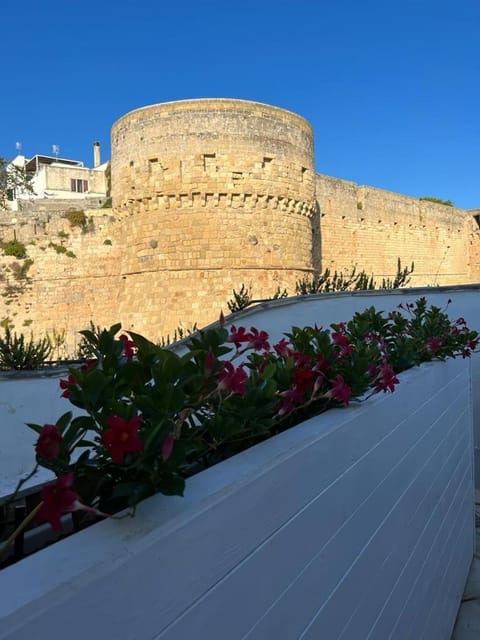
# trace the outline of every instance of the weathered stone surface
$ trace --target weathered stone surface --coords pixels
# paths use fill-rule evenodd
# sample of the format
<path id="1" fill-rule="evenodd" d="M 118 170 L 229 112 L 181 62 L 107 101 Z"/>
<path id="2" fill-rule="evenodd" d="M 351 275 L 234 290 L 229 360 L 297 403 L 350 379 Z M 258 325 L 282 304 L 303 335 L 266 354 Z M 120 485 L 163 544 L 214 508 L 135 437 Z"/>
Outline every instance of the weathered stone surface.
<path id="1" fill-rule="evenodd" d="M 24 211 L 0 220 L 0 237 L 4 242 L 15 238 L 27 244 L 27 254 L 34 262 L 20 281 L 11 268 L 16 259 L 0 256 L 0 320 L 7 319 L 19 331 L 40 335 L 65 330 L 70 353 L 79 341 L 78 332 L 91 322 L 102 326 L 121 321 L 124 328 L 142 332 L 155 340 L 172 332 L 180 325 L 187 329 L 197 322 L 199 326 L 216 319 L 232 295 L 232 290 L 251 285 L 254 298 L 271 297 L 278 288 L 294 293 L 296 281 L 326 267 L 345 271 L 356 265 L 379 278 L 394 276 L 399 256 L 404 266 L 416 262 L 411 285 L 431 285 L 476 282 L 480 274 L 480 232 L 473 212 L 456 209 L 314 173 L 313 134 L 310 125 L 300 116 L 276 107 L 242 100 L 208 99 L 157 104 L 130 112 L 115 123 L 112 130 L 112 185 L 113 209 L 86 210 L 87 225 L 72 228 L 63 211 Z"/>

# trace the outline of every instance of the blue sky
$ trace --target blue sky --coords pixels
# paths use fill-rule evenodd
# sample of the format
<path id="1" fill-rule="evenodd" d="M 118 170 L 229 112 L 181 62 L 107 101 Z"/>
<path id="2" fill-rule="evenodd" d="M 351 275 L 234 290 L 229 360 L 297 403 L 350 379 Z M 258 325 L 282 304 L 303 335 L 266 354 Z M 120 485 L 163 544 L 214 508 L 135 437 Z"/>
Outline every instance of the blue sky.
<path id="1" fill-rule="evenodd" d="M 204 97 L 225 97 L 250 99 L 287 108 L 309 119 L 315 132 L 317 172 L 415 196 L 429 195 L 451 200 L 463 208 L 480 208 L 480 0 L 241 0 L 237 2 L 176 0 L 86 0 L 76 3 L 65 0 L 0 0 L 4 76 L 0 93 L 0 156 L 13 157 L 17 140 L 27 156 L 52 153 L 52 144 L 60 145 L 60 155 L 92 164 L 92 142 L 101 141 L 104 160 L 110 155 L 110 128 L 115 120 L 134 108 L 163 101 Z"/>

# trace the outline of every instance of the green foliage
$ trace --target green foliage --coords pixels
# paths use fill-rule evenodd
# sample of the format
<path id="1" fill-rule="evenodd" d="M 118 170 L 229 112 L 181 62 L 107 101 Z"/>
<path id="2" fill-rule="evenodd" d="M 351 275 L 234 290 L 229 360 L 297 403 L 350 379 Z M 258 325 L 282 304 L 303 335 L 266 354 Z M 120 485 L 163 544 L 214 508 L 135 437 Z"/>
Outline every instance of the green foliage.
<path id="1" fill-rule="evenodd" d="M 15 263 L 10 266 L 14 274 L 14 278 L 19 281 L 26 280 L 28 272 L 30 268 L 34 263 L 33 259 L 28 258 L 22 263 Z"/>
<path id="2" fill-rule="evenodd" d="M 4 336 L 0 338 L 0 369 L 6 370 L 13 369 L 34 369 L 42 366 L 50 359 L 52 352 L 52 347 L 47 337 L 40 340 L 35 341 L 32 335 L 28 341 L 23 334 L 12 333 L 9 325 L 5 322 L 4 327 Z"/>
<path id="3" fill-rule="evenodd" d="M 59 444 L 57 453 L 47 459 L 37 456 L 37 462 L 61 476 L 72 470 L 76 489 L 83 503 L 108 513 L 135 506 L 140 500 L 155 493 L 182 495 L 187 477 L 331 407 L 342 406 L 367 393 L 393 391 L 398 381 L 395 373 L 425 361 L 469 354 L 478 344 L 478 334 L 468 329 L 461 318 L 452 323 L 444 312 L 435 307 L 428 308 L 424 298 L 406 306 L 406 316 L 397 310 L 386 315 L 372 307 L 356 315 L 347 323 L 332 324 L 330 329 L 314 327 L 293 327 L 280 342 L 271 347 L 267 333 L 254 328 L 218 326 L 192 335 L 181 355 L 163 348 L 132 332 L 118 336 L 122 325 L 83 331 L 84 353 L 93 357 L 79 368 L 71 368 L 69 378 L 61 382 L 64 396 L 85 413 L 73 419 L 71 411 L 63 415 L 56 422 Z M 44 426 L 31 424 L 41 439 Z M 73 454 L 78 446 L 83 450 L 79 458 Z"/>
<path id="4" fill-rule="evenodd" d="M 0 247 L 4 252 L 5 256 L 13 256 L 19 259 L 23 259 L 27 257 L 26 246 L 21 242 L 15 239 L 5 242 L 0 242 Z"/>
<path id="5" fill-rule="evenodd" d="M 110 209 L 112 206 L 112 198 L 110 197 L 108 197 L 101 207 L 101 209 Z"/>
<path id="6" fill-rule="evenodd" d="M 68 221 L 72 229 L 73 228 L 78 227 L 85 231 L 87 228 L 88 218 L 83 210 L 72 210 L 67 212 L 63 215 Z"/>
<path id="7" fill-rule="evenodd" d="M 327 268 L 320 276 L 315 276 L 297 281 L 296 286 L 296 295 L 305 295 L 352 290 L 369 290 L 375 288 L 375 284 L 372 276 L 369 277 L 364 270 L 357 273 L 355 266 L 349 275 L 336 271 L 333 273 Z"/>
<path id="8" fill-rule="evenodd" d="M 194 334 L 198 329 L 197 323 L 194 323 L 191 328 L 186 328 L 179 326 L 175 329 L 172 337 L 168 333 L 166 337 L 162 337 L 160 341 L 159 346 L 164 348 L 171 344 L 183 339 Z"/>
<path id="9" fill-rule="evenodd" d="M 0 157 L 0 209 L 6 209 L 8 201 L 12 200 L 18 195 L 26 195 L 33 194 L 33 188 L 31 182 L 31 177 L 27 175 L 23 168 L 12 165 L 9 161 L 4 158 Z"/>
<path id="10" fill-rule="evenodd" d="M 425 197 L 420 197 L 419 200 L 422 201 L 427 201 L 451 207 L 455 206 L 453 202 L 449 199 L 450 200 L 444 200 L 439 198 L 427 196 Z"/>
<path id="11" fill-rule="evenodd" d="M 370 276 L 363 270 L 357 273 L 355 266 L 347 276 L 342 272 L 335 271 L 332 275 L 331 270 L 327 269 L 320 276 L 307 278 L 296 282 L 296 295 L 304 295 L 342 291 L 386 289 L 396 289 L 407 285 L 414 270 L 414 263 L 412 262 L 411 267 L 402 268 L 401 261 L 398 257 L 397 266 L 397 273 L 393 279 L 383 277 L 381 285 L 378 284 L 373 275 Z"/>
<path id="12" fill-rule="evenodd" d="M 227 302 L 228 309 L 233 313 L 239 311 L 245 308 L 251 304 L 252 300 L 252 293 L 251 284 L 248 288 L 242 283 L 240 291 L 232 290 L 233 298 Z"/>
<path id="13" fill-rule="evenodd" d="M 61 245 L 51 242 L 49 242 L 48 247 L 52 248 L 59 254 L 64 254 L 67 252 L 67 248 L 65 246 Z"/>
<path id="14" fill-rule="evenodd" d="M 62 230 L 60 230 L 57 235 L 58 235 L 59 238 L 63 239 L 67 239 L 69 238 L 69 234 L 66 232 Z"/>

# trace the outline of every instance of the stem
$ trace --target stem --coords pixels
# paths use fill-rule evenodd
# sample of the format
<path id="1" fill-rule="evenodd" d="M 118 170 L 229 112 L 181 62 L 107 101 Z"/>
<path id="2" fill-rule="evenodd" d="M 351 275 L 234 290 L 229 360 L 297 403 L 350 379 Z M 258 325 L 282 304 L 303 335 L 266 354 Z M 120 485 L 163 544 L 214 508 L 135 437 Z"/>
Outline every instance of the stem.
<path id="1" fill-rule="evenodd" d="M 22 532 L 25 528 L 33 519 L 37 514 L 43 505 L 43 500 L 30 512 L 8 538 L 0 549 L 0 558 L 4 554 L 9 547 L 14 541 L 18 534 Z"/>
<path id="2" fill-rule="evenodd" d="M 3 506 L 6 508 L 16 499 L 17 494 L 25 482 L 27 482 L 37 471 L 40 465 L 37 463 L 31 472 L 24 478 L 19 480 L 12 495 L 8 499 Z"/>

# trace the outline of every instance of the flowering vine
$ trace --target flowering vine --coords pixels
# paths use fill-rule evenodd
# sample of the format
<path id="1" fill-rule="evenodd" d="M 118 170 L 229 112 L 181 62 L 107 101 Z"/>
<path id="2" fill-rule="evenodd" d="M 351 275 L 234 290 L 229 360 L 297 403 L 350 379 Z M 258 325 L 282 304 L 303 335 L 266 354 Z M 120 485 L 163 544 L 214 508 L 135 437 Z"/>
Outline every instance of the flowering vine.
<path id="1" fill-rule="evenodd" d="M 36 517 L 50 522 L 55 531 L 61 529 L 61 514 L 77 511 L 111 515 L 155 493 L 183 495 L 186 477 L 331 407 L 346 406 L 369 394 L 394 392 L 400 371 L 429 360 L 468 355 L 478 346 L 478 334 L 467 327 L 463 317 L 452 322 L 445 312 L 434 306 L 428 308 L 424 297 L 414 304 L 409 304 L 386 315 L 370 307 L 347 322 L 333 324 L 329 330 L 318 327 L 295 327 L 274 345 L 266 332 L 253 327 L 225 327 L 222 318 L 218 327 L 190 336 L 186 353 L 179 355 L 131 332 L 119 336 L 120 324 L 97 333 L 90 331 L 81 332 L 96 357 L 75 369 L 60 384 L 61 395 L 85 413 L 75 418 L 68 411 L 53 425 L 28 425 L 39 434 L 35 449 L 38 464 L 54 471 L 58 480 L 44 488 Z"/>

